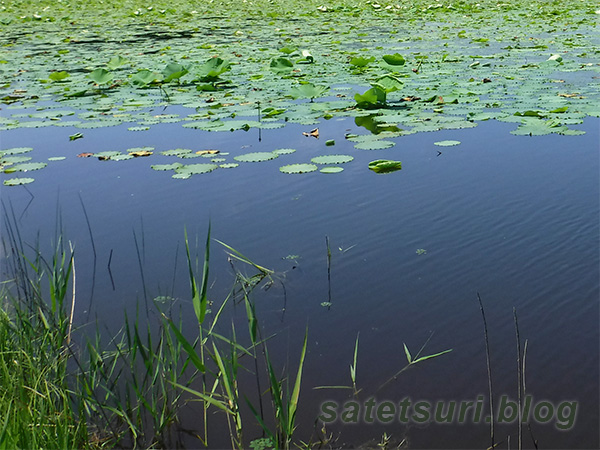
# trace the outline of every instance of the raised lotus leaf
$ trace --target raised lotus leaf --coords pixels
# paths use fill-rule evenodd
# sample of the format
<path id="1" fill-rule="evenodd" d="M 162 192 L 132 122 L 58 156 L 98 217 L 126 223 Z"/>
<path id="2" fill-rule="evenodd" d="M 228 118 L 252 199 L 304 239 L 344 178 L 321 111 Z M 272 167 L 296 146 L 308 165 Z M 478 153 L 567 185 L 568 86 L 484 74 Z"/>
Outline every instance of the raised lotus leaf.
<path id="1" fill-rule="evenodd" d="M 387 173 L 399 170 L 401 170 L 402 166 L 400 161 L 386 160 L 374 160 L 369 163 L 368 166 L 369 169 L 377 173 Z"/>

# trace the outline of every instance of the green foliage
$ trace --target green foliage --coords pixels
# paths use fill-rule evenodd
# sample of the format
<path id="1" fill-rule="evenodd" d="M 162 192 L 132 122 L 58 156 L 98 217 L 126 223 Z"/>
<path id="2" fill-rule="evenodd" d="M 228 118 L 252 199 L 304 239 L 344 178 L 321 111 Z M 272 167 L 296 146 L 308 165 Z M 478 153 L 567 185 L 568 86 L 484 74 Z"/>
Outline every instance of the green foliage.
<path id="1" fill-rule="evenodd" d="M 174 63 L 170 63 L 164 68 L 162 72 L 163 78 L 163 83 L 168 83 L 172 81 L 179 81 L 180 78 L 184 76 L 188 73 L 188 69 L 180 64 Z"/>
<path id="2" fill-rule="evenodd" d="M 230 70 L 230 63 L 218 57 L 208 59 L 205 63 L 200 66 L 196 67 L 195 72 L 196 76 L 199 81 L 206 82 L 214 82 L 219 80 L 220 75 Z"/>
<path id="3" fill-rule="evenodd" d="M 385 106 L 386 102 L 387 94 L 385 89 L 377 85 L 375 85 L 362 94 L 355 94 L 354 98 L 356 102 L 356 107 L 362 109 L 370 109 Z"/>
<path id="4" fill-rule="evenodd" d="M 383 160 L 376 160 L 371 162 L 367 165 L 369 169 L 377 173 L 387 173 L 397 171 L 402 169 L 401 161 Z"/>
<path id="5" fill-rule="evenodd" d="M 48 77 L 51 81 L 58 82 L 63 81 L 71 75 L 68 72 L 64 71 L 58 71 L 56 72 L 52 72 Z"/>
<path id="6" fill-rule="evenodd" d="M 292 88 L 290 92 L 290 96 L 295 99 L 304 98 L 308 98 L 312 100 L 317 97 L 321 96 L 329 90 L 329 88 L 324 86 L 316 86 L 311 83 L 304 83 L 306 84 L 301 84 Z"/>
<path id="7" fill-rule="evenodd" d="M 401 55 L 397 53 L 393 53 L 395 54 L 389 54 L 382 57 L 385 62 L 386 63 L 391 66 L 403 66 L 406 62 L 405 58 Z"/>
<path id="8" fill-rule="evenodd" d="M 93 71 L 89 74 L 89 78 L 95 83 L 99 85 L 106 84 L 112 81 L 114 76 L 112 73 L 102 68 L 98 68 Z"/>
<path id="9" fill-rule="evenodd" d="M 272 60 L 270 64 L 270 69 L 274 72 L 279 75 L 287 75 L 292 71 L 294 66 L 292 62 L 288 59 L 281 57 L 277 57 Z"/>

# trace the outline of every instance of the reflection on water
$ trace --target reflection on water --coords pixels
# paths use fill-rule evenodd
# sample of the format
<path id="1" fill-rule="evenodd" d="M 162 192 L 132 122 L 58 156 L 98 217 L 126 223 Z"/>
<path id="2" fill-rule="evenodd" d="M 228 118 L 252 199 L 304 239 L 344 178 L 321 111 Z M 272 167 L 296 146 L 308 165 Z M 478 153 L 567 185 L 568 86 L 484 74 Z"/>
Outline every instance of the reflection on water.
<path id="1" fill-rule="evenodd" d="M 77 312 L 80 322 L 94 316 L 118 330 L 121 311 L 148 297 L 171 296 L 191 312 L 183 248 L 183 228 L 202 245 L 210 219 L 214 237 L 229 244 L 257 262 L 275 270 L 282 281 L 257 298 L 259 319 L 267 331 L 279 333 L 270 350 L 293 366 L 307 325 L 310 333 L 298 419 L 300 436 L 309 435 L 321 404 L 328 399 L 342 404 L 349 398 L 346 390 L 311 390 L 312 386 L 347 385 L 356 336 L 360 331 L 357 376 L 363 402 L 372 397 L 397 403 L 409 396 L 413 401 L 472 400 L 488 392 L 482 321 L 476 294 L 480 293 L 486 309 L 495 393 L 515 398 L 517 383 L 513 307 L 517 308 L 521 337 L 528 340 L 526 380 L 528 392 L 537 401 L 579 401 L 577 417 L 571 431 L 559 431 L 552 423 L 531 425 L 542 448 L 598 448 L 598 252 L 598 120 L 586 122 L 587 135 L 526 137 L 509 135 L 510 124 L 484 122 L 474 129 L 401 136 L 394 148 L 372 151 L 356 150 L 343 135 L 377 126 L 367 117 L 319 124 L 320 140 L 303 138 L 302 127 L 289 124 L 284 131 L 263 129 L 260 143 L 253 131 L 222 134 L 180 129 L 180 124 L 156 126 L 142 136 L 115 128 L 88 131 L 85 137 L 64 147 L 64 130 L 40 129 L 35 134 L 17 130 L 3 133 L 2 147 L 29 145 L 46 157 L 64 154 L 68 159 L 39 173 L 27 192 L 24 188 L 2 188 L 2 200 L 16 209 L 23 237 L 32 242 L 39 230 L 41 244 L 48 245 L 54 232 L 56 209 L 60 212 L 66 237 L 76 243 L 78 295 L 91 300 Z M 278 160 L 243 164 L 234 170 L 221 170 L 176 181 L 169 173 L 152 171 L 144 158 L 120 162 L 77 159 L 75 153 L 150 145 L 158 149 L 207 147 L 212 147 L 235 154 L 289 147 L 298 149 L 282 163 Z M 481 448 L 490 442 L 487 423 L 461 425 L 403 424 L 396 421 L 391 424 L 330 425 L 330 431 L 341 432 L 340 445 L 358 445 L 386 434 L 407 438 L 412 448 Z M 325 140 L 335 139 L 334 153 L 351 154 L 355 159 L 341 174 L 280 174 L 279 165 L 305 162 L 326 151 Z M 382 390 L 376 388 L 405 365 L 404 342 L 415 353 L 433 332 L 424 354 L 452 348 L 452 352 L 408 370 Z M 222 247 L 213 243 L 211 282 L 215 299 L 226 294 L 232 276 Z M 368 171 L 368 161 L 385 158 L 402 161 L 402 171 L 383 175 Z M 515 447 L 515 425 L 497 428 L 498 442 L 510 434 Z M 442 139 L 459 139 L 462 145 L 442 150 L 432 144 Z M 330 237 L 332 285 L 328 282 L 326 236 Z M 330 285 L 332 307 L 323 307 Z M 216 436 L 213 445 L 229 445 Z M 89 230 L 79 197 L 89 216 Z"/>

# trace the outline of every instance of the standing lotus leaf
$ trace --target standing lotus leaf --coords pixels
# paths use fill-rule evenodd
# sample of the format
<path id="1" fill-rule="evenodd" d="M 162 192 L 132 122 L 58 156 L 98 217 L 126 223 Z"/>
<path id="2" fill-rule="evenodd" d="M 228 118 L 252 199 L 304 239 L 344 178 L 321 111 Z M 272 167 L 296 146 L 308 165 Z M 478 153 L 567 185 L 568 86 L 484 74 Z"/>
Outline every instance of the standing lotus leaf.
<path id="1" fill-rule="evenodd" d="M 399 170 L 401 170 L 402 166 L 400 161 L 386 160 L 376 160 L 370 162 L 368 166 L 369 169 L 377 173 L 387 173 Z"/>

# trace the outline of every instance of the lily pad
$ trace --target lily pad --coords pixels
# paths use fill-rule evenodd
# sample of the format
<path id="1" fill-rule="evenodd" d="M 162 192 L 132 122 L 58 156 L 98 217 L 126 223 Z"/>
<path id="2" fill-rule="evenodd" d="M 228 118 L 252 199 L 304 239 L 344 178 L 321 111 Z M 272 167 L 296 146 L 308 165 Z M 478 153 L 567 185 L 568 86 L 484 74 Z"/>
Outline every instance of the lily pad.
<path id="1" fill-rule="evenodd" d="M 198 174 L 208 173 L 218 168 L 218 165 L 214 164 L 200 163 L 198 164 L 194 164 L 184 165 L 180 167 L 176 168 L 177 174 L 184 174 L 182 175 L 189 174 L 189 175 Z"/>
<path id="2" fill-rule="evenodd" d="M 29 161 L 33 158 L 26 156 L 14 155 L 16 156 L 10 156 L 0 157 L 0 164 L 6 165 L 11 164 L 15 164 L 22 163 L 28 161 Z"/>
<path id="3" fill-rule="evenodd" d="M 277 158 L 279 154 L 272 152 L 252 152 L 254 153 L 249 153 L 241 155 L 234 157 L 234 160 L 242 162 L 260 162 L 270 160 Z"/>
<path id="4" fill-rule="evenodd" d="M 173 149 L 160 152 L 162 155 L 169 156 L 177 156 L 181 157 L 183 155 L 187 154 L 192 153 L 192 150 L 190 149 L 176 148 L 178 149 Z"/>
<path id="5" fill-rule="evenodd" d="M 342 167 L 336 166 L 327 166 L 329 167 L 324 167 L 320 169 L 320 172 L 328 174 L 338 173 L 343 171 L 344 170 Z"/>
<path id="6" fill-rule="evenodd" d="M 316 164 L 339 164 L 346 163 L 352 161 L 354 157 L 347 155 L 323 155 L 312 158 L 310 161 Z"/>
<path id="7" fill-rule="evenodd" d="M 154 170 L 161 171 L 175 170 L 181 167 L 183 167 L 183 164 L 176 162 L 175 163 L 169 164 L 161 164 L 153 165 L 150 167 Z"/>
<path id="8" fill-rule="evenodd" d="M 280 148 L 282 149 L 277 149 L 272 152 L 279 155 L 293 154 L 292 153 L 296 152 L 296 149 L 286 148 Z"/>
<path id="9" fill-rule="evenodd" d="M 370 140 L 372 141 L 360 142 L 355 144 L 355 148 L 359 149 L 368 150 L 374 150 L 385 149 L 393 147 L 395 143 L 391 141 L 381 140 Z"/>
<path id="10" fill-rule="evenodd" d="M 29 152 L 33 150 L 33 148 L 29 147 L 14 147 L 16 148 L 11 148 L 0 151 L 0 155 L 14 155 L 21 154 Z"/>
<path id="11" fill-rule="evenodd" d="M 25 172 L 39 170 L 47 166 L 47 163 L 35 162 L 29 163 L 24 163 L 13 165 L 9 167 L 4 170 L 5 173 L 21 172 Z"/>
<path id="12" fill-rule="evenodd" d="M 219 165 L 220 168 L 227 169 L 234 168 L 239 166 L 239 164 L 235 163 L 224 163 Z"/>
<path id="13" fill-rule="evenodd" d="M 461 143 L 460 141 L 452 140 L 446 140 L 442 141 L 434 142 L 434 145 L 441 146 L 455 146 L 460 144 Z"/>
<path id="14" fill-rule="evenodd" d="M 292 174 L 296 174 L 307 173 L 316 171 L 318 167 L 313 164 L 291 164 L 280 167 L 280 171 L 284 173 Z"/>
<path id="15" fill-rule="evenodd" d="M 28 184 L 34 181 L 34 179 L 32 178 L 14 178 L 10 179 L 4 180 L 3 184 L 7 186 L 12 186 Z"/>

